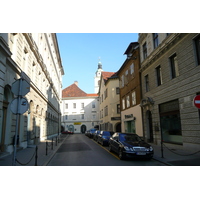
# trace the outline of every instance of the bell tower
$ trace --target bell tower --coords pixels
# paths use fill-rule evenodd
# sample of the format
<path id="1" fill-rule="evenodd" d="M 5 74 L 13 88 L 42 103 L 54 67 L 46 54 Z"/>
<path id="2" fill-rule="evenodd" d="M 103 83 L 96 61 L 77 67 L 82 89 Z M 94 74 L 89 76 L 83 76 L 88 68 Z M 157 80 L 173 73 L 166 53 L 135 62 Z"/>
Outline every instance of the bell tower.
<path id="1" fill-rule="evenodd" d="M 101 72 L 103 71 L 102 66 L 100 59 L 100 58 L 99 56 L 98 68 L 95 75 L 94 79 L 95 89 L 94 87 L 95 93 L 98 93 L 99 91 L 100 80 L 101 76 Z"/>

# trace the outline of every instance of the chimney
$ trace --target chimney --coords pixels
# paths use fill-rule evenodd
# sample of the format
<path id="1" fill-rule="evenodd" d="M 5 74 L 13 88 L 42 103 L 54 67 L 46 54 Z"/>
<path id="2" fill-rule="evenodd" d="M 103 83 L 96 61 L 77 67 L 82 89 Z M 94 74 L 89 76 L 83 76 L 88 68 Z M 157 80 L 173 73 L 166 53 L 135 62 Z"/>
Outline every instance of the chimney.
<path id="1" fill-rule="evenodd" d="M 74 85 L 75 83 L 78 87 L 78 81 L 74 81 Z"/>

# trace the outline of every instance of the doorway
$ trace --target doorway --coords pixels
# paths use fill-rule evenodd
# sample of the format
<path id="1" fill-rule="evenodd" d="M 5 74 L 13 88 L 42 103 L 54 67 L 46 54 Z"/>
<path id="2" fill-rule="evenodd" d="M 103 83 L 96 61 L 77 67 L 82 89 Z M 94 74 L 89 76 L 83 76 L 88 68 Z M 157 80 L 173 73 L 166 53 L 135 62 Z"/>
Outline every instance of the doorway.
<path id="1" fill-rule="evenodd" d="M 81 133 L 85 133 L 86 131 L 86 125 L 82 125 L 81 128 Z"/>
<path id="2" fill-rule="evenodd" d="M 154 138 L 153 137 L 153 130 L 152 119 L 152 115 L 151 111 L 148 110 L 146 113 L 147 123 L 147 142 L 153 142 Z"/>

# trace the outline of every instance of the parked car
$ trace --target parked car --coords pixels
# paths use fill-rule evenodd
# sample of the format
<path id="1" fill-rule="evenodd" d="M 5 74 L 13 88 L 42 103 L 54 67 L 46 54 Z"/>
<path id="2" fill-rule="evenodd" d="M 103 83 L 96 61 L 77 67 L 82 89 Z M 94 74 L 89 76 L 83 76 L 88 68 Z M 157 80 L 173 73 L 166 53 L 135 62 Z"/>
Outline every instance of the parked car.
<path id="1" fill-rule="evenodd" d="M 95 134 L 96 129 L 93 128 L 89 130 L 88 133 L 88 137 L 93 138 L 94 132 Z"/>
<path id="2" fill-rule="evenodd" d="M 66 130 L 68 131 L 63 131 L 62 134 L 74 134 L 74 132 L 70 131 Z"/>
<path id="3" fill-rule="evenodd" d="M 85 136 L 89 136 L 89 131 L 88 129 L 85 133 Z"/>
<path id="4" fill-rule="evenodd" d="M 97 141 L 98 137 L 101 132 L 102 131 L 96 130 L 93 136 L 93 140 Z"/>
<path id="5" fill-rule="evenodd" d="M 111 137 L 112 133 L 113 132 L 107 131 L 101 131 L 99 135 L 98 134 L 97 142 L 101 144 L 102 146 L 107 145 L 108 145 L 110 137 Z"/>
<path id="6" fill-rule="evenodd" d="M 153 157 L 154 151 L 151 145 L 150 145 L 142 140 L 137 134 L 129 133 L 114 133 L 110 139 L 109 142 L 109 151 L 113 151 L 117 153 L 120 159 L 124 159 L 130 157 L 134 158 L 135 157 L 146 158 L 150 159 Z"/>

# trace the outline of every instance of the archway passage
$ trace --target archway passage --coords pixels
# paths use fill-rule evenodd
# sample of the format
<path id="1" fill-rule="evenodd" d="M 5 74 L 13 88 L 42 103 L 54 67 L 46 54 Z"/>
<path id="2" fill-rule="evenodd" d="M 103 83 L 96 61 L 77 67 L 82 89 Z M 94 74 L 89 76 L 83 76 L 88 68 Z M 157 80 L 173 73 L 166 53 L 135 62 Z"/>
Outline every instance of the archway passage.
<path id="1" fill-rule="evenodd" d="M 85 133 L 87 128 L 86 129 L 86 125 L 82 125 L 81 128 L 81 133 Z"/>

